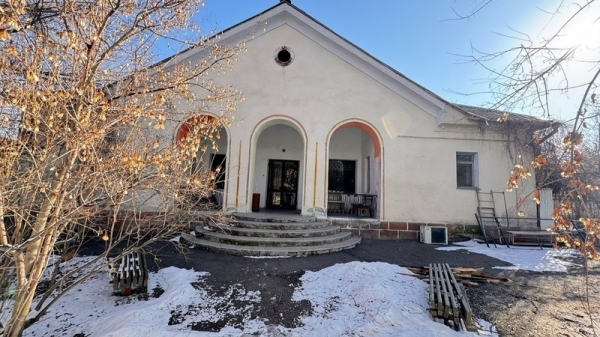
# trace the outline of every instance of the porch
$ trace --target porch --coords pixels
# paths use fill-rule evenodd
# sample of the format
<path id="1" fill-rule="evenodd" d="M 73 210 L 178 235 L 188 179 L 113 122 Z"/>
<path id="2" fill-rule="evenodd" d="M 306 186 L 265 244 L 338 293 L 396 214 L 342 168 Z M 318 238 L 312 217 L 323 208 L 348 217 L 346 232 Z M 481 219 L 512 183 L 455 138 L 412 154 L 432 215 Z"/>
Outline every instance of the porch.
<path id="1" fill-rule="evenodd" d="M 362 218 L 370 218 L 377 219 L 377 195 L 361 193 L 345 193 L 341 191 L 332 191 L 328 191 L 327 216 L 342 216 Z"/>

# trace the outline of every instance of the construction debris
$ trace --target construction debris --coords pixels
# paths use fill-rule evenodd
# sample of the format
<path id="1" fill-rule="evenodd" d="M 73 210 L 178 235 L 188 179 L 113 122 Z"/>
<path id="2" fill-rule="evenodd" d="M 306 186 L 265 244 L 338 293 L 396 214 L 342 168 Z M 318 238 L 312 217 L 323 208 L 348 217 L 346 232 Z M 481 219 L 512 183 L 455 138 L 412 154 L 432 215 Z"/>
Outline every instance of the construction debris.
<path id="1" fill-rule="evenodd" d="M 510 280 L 505 278 L 498 278 L 485 274 L 482 269 L 458 267 L 450 268 L 448 264 L 441 264 L 435 263 L 428 266 L 420 267 L 405 267 L 415 274 L 400 273 L 406 276 L 412 276 L 429 282 L 429 296 L 430 310 L 434 320 L 440 321 L 456 330 L 460 330 L 477 331 L 473 316 L 464 287 L 462 286 L 477 287 L 482 283 L 498 284 L 502 282 L 510 282 Z"/>
<path id="2" fill-rule="evenodd" d="M 510 279 L 504 278 L 497 278 L 483 272 L 483 268 L 476 268 L 454 267 L 455 268 L 450 268 L 456 280 L 466 286 L 473 287 L 478 287 L 482 283 L 488 283 L 497 284 L 505 282 L 510 282 Z M 407 274 L 407 276 L 413 276 L 425 280 L 429 279 L 429 272 L 430 266 L 417 267 L 405 267 L 415 275 Z"/>

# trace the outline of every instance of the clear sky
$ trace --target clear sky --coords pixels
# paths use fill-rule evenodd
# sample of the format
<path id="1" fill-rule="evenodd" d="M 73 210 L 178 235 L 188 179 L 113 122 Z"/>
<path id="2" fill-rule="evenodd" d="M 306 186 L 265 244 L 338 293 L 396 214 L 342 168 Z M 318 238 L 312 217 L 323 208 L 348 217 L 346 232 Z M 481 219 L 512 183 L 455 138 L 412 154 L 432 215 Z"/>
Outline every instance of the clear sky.
<path id="1" fill-rule="evenodd" d="M 551 15 L 543 10 L 552 11 L 560 0 L 509 0 L 495 1 L 469 19 L 457 20 L 457 14 L 468 14 L 480 0 L 292 0 L 292 3 L 331 29 L 413 80 L 451 102 L 481 105 L 491 101 L 490 96 L 476 93 L 487 90 L 486 80 L 490 73 L 474 63 L 465 63 L 461 55 L 472 55 L 471 47 L 490 52 L 502 50 L 519 42 L 500 34 L 514 34 L 511 29 L 532 34 L 532 38 L 543 38 L 539 31 L 551 21 Z M 277 4 L 280 0 L 205 0 L 205 5 L 196 17 L 206 29 L 224 30 Z M 563 103 L 554 112 L 555 117 L 569 115 L 575 103 Z M 499 68 L 507 59 L 496 64 Z"/>

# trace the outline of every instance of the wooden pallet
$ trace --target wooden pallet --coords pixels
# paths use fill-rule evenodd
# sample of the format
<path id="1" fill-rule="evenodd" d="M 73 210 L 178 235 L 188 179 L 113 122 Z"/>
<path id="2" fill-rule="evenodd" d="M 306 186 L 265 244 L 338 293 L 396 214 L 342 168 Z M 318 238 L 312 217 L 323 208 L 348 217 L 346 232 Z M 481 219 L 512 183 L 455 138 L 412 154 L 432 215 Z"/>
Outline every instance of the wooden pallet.
<path id="1" fill-rule="evenodd" d="M 477 331 L 474 321 L 474 317 L 464 290 L 461 284 L 457 282 L 451 269 L 448 264 L 439 264 L 435 263 L 429 265 L 429 276 L 430 290 L 429 295 L 430 309 L 433 316 L 444 320 L 445 323 L 457 330 L 461 330 Z"/>
<path id="2" fill-rule="evenodd" d="M 137 252 L 127 254 L 116 260 L 111 264 L 109 274 L 113 287 L 113 292 L 116 294 L 120 294 L 126 296 L 132 293 L 146 292 L 148 283 L 148 271 L 145 257 L 143 253 Z"/>

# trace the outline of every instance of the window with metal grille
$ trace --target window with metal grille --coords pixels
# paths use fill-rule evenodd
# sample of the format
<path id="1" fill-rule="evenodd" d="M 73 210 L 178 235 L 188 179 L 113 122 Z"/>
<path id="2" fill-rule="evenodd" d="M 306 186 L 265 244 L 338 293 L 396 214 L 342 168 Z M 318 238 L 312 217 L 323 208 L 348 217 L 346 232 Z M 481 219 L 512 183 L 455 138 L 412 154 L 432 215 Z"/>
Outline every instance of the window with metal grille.
<path id="1" fill-rule="evenodd" d="M 224 154 L 211 154 L 211 170 L 215 175 L 215 189 L 224 190 L 225 178 L 226 162 L 226 158 Z"/>
<path id="2" fill-rule="evenodd" d="M 477 153 L 456 152 L 457 182 L 457 188 L 472 188 L 477 187 L 477 167 L 476 165 Z"/>
<path id="3" fill-rule="evenodd" d="M 339 191 L 348 194 L 355 194 L 356 169 L 356 161 L 340 160 L 329 160 L 329 180 L 328 189 L 331 191 Z"/>

